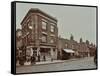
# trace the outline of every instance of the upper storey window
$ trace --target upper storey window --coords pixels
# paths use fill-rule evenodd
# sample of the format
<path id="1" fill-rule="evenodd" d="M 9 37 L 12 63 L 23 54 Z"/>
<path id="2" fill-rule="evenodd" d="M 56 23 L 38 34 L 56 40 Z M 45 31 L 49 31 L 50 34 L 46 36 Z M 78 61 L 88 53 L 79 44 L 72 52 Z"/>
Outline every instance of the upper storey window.
<path id="1" fill-rule="evenodd" d="M 53 25 L 51 25 L 51 32 L 54 32 L 55 29 Z"/>
<path id="2" fill-rule="evenodd" d="M 47 28 L 47 22 L 43 21 L 42 22 L 42 29 L 46 30 Z"/>
<path id="3" fill-rule="evenodd" d="M 47 36 L 46 35 L 42 35 L 42 39 L 41 37 L 42 41 L 43 42 L 47 42 Z"/>

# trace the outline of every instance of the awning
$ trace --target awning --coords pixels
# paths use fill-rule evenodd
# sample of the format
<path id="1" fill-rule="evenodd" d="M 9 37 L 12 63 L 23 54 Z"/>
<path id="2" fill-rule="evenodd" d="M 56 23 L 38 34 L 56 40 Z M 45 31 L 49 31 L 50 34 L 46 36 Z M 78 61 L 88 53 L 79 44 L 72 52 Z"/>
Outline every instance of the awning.
<path id="1" fill-rule="evenodd" d="M 76 52 L 71 49 L 62 49 L 67 53 L 74 53 Z"/>

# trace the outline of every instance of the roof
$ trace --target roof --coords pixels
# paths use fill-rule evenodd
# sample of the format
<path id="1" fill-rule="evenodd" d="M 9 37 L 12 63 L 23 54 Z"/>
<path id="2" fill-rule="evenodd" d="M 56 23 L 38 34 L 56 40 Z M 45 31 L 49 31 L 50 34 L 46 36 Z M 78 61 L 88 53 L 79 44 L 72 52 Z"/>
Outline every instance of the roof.
<path id="1" fill-rule="evenodd" d="M 51 16 L 48 14 L 37 8 L 31 8 L 28 12 L 24 18 L 21 23 L 22 24 L 25 18 L 31 13 L 40 13 L 56 21 L 58 20 L 56 18 Z"/>

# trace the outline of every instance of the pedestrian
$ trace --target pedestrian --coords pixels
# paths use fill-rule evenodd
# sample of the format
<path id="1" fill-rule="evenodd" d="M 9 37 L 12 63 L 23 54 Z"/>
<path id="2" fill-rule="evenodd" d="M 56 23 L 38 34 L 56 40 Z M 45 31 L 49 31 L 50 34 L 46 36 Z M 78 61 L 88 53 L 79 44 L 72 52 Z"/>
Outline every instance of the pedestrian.
<path id="1" fill-rule="evenodd" d="M 36 61 L 34 54 L 31 58 L 31 64 L 35 64 L 35 59 Z"/>
<path id="2" fill-rule="evenodd" d="M 53 58 L 51 56 L 51 61 L 53 61 Z"/>
<path id="3" fill-rule="evenodd" d="M 38 60 L 40 63 L 40 55 L 38 55 Z"/>
<path id="4" fill-rule="evenodd" d="M 45 62 L 46 60 L 46 58 L 44 54 L 43 59 Z"/>

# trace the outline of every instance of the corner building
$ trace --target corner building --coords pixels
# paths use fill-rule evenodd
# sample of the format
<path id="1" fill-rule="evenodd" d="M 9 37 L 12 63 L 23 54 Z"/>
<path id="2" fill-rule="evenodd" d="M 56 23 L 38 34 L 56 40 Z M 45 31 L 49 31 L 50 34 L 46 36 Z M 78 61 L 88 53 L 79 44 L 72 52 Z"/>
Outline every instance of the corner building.
<path id="1" fill-rule="evenodd" d="M 39 9 L 35 8 L 31 8 L 28 12 L 24 18 L 21 23 L 22 29 L 22 33 L 23 37 L 22 35 L 23 44 L 26 48 L 26 52 L 25 50 L 26 56 L 27 56 L 31 55 L 29 56 L 35 55 L 36 59 L 39 55 L 40 56 L 40 60 L 42 61 L 44 56 L 45 56 L 46 61 L 49 60 L 53 59 L 57 59 L 57 52 L 58 48 L 57 50 L 58 34 L 57 19 L 47 14 Z"/>

